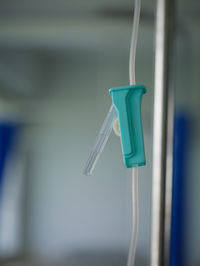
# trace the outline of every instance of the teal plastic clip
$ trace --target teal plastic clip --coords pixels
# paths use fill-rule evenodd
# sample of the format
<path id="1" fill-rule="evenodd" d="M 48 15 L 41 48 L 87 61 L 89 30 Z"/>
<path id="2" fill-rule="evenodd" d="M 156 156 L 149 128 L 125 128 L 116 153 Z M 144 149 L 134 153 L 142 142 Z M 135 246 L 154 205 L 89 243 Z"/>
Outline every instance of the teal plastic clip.
<path id="1" fill-rule="evenodd" d="M 141 85 L 132 85 L 130 86 L 121 87 L 115 88 L 111 88 L 109 91 L 112 98 L 113 103 L 118 113 L 121 141 L 122 151 L 124 159 L 124 162 L 127 168 L 145 165 L 146 163 L 144 148 L 143 134 L 141 116 L 141 105 L 142 95 L 147 92 L 145 86 Z"/>

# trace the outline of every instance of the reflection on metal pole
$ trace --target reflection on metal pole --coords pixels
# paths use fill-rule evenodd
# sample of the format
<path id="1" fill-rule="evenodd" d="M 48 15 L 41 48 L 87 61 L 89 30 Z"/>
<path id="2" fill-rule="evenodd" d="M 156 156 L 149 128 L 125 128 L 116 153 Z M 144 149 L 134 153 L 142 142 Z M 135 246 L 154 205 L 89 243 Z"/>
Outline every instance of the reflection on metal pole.
<path id="1" fill-rule="evenodd" d="M 174 0 L 157 0 L 156 27 L 155 67 L 155 80 L 154 103 L 154 111 L 153 156 L 152 207 L 152 224 L 151 247 L 151 266 L 158 266 L 169 265 L 169 252 L 171 224 L 171 209 L 172 187 L 172 165 L 173 121 L 173 114 L 174 106 L 173 87 L 171 83 L 171 75 L 172 67 L 171 63 L 172 59 L 174 14 Z"/>

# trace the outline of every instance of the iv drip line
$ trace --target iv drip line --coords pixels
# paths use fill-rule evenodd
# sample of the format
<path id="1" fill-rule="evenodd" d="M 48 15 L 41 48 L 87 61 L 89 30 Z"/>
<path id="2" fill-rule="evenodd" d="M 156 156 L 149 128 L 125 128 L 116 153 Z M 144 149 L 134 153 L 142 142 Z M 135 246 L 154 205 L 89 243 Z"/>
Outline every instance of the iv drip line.
<path id="1" fill-rule="evenodd" d="M 119 128 L 118 115 L 115 106 L 112 104 L 106 117 L 101 128 L 95 143 L 87 161 L 86 165 L 84 169 L 83 174 L 87 175 L 91 175 L 94 169 L 99 157 L 102 152 L 105 145 L 110 135 L 114 121 L 116 122 L 118 128 Z M 132 190 L 132 223 L 130 243 L 129 250 L 127 266 L 132 266 L 134 265 L 136 249 L 138 229 L 138 215 L 139 211 L 138 204 L 138 167 L 132 167 L 132 175 L 131 179 L 132 185 L 131 184 Z M 129 65 L 129 77 L 130 85 L 136 85 L 135 72 L 135 64 L 137 41 L 138 37 L 138 33 L 140 14 L 141 4 L 141 0 L 135 0 L 134 14 L 133 25 L 131 40 L 130 50 Z"/>
<path id="2" fill-rule="evenodd" d="M 134 167 L 133 169 L 132 167 L 132 174 L 131 178 L 132 186 L 131 185 L 132 191 L 131 190 L 132 196 L 132 220 L 131 237 L 130 241 L 128 259 L 127 266 L 132 266 L 134 265 L 136 249 L 137 241 L 138 230 L 139 216 L 138 195 L 138 167 Z M 129 62 L 129 75 L 130 85 L 134 85 L 136 83 L 135 72 L 135 65 L 136 51 L 138 35 L 139 22 L 140 18 L 141 0 L 135 0 L 134 15 L 133 23 L 133 27 L 131 39 L 130 53 Z"/>

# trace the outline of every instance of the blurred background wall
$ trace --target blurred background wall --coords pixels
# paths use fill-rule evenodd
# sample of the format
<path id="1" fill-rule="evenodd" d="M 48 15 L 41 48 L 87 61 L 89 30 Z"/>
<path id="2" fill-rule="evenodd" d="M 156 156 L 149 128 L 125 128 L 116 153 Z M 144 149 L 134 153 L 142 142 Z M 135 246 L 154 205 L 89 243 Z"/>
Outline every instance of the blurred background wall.
<path id="1" fill-rule="evenodd" d="M 130 232 L 130 174 L 123 165 L 119 138 L 112 134 L 100 159 L 92 177 L 83 177 L 82 171 L 88 155 L 103 120 L 111 103 L 108 88 L 128 84 L 128 68 L 129 46 L 132 25 L 133 1 L 127 0 L 92 1 L 88 0 L 65 1 L 59 0 L 15 1 L 1 1 L 0 12 L 0 115 L 2 123 L 17 124 L 17 132 L 13 146 L 6 161 L 1 185 L 0 254 L 6 266 L 6 259 L 21 255 L 20 260 L 28 265 L 32 263 L 54 265 L 125 265 L 127 256 Z M 199 265 L 200 260 L 198 243 L 200 236 L 197 232 L 200 220 L 199 205 L 200 197 L 198 192 L 199 178 L 198 159 L 200 155 L 199 126 L 199 82 L 200 60 L 199 13 L 200 5 L 197 0 L 178 0 L 177 5 L 176 51 L 174 60 L 175 71 L 176 109 L 185 111 L 192 121 L 191 132 L 191 148 L 188 164 L 189 168 L 186 205 L 187 218 L 186 265 Z M 139 237 L 136 258 L 136 265 L 149 265 L 150 247 L 152 135 L 154 59 L 154 34 L 155 1 L 143 1 L 142 12 L 137 53 L 136 82 L 147 86 L 148 91 L 142 102 L 147 165 L 141 169 L 139 183 L 140 211 Z M 11 264 L 15 265 L 14 259 Z"/>

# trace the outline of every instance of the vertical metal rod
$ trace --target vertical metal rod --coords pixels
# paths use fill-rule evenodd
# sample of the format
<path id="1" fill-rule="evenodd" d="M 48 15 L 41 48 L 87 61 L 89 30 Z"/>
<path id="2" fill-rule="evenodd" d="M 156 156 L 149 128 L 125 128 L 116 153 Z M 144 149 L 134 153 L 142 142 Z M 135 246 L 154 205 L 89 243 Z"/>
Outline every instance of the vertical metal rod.
<path id="1" fill-rule="evenodd" d="M 174 105 L 173 96 L 173 87 L 170 81 L 171 75 L 171 69 L 170 69 L 172 57 L 173 36 L 174 8 L 174 0 L 157 0 L 156 23 L 156 36 L 155 59 L 155 79 L 154 102 L 154 126 L 153 131 L 153 169 L 152 192 L 152 223 L 151 246 L 151 266 L 158 266 L 169 265 L 169 255 L 171 215 L 172 179 L 172 163 L 173 122 L 173 109 Z"/>

